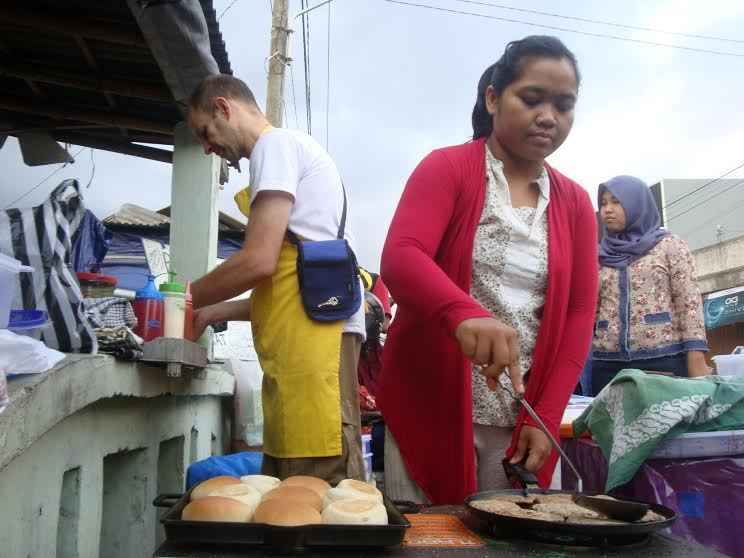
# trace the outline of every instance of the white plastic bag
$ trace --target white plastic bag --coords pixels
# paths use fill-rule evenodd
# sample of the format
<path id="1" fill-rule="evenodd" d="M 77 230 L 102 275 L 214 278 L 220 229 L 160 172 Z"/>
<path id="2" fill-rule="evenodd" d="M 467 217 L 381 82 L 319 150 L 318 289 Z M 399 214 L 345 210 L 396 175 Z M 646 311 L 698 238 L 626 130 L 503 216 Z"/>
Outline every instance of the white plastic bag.
<path id="1" fill-rule="evenodd" d="M 8 376 L 20 374 L 33 374 L 46 372 L 65 357 L 64 353 L 49 348 L 42 342 L 26 336 L 18 335 L 8 330 L 0 330 L 0 370 L 5 370 Z"/>
<path id="2" fill-rule="evenodd" d="M 250 360 L 230 359 L 236 382 L 235 397 L 235 413 L 236 437 L 250 446 L 263 445 L 263 425 L 264 421 L 261 394 L 263 373 L 257 360 Z"/>
<path id="3" fill-rule="evenodd" d="M 9 400 L 8 396 L 7 383 L 5 372 L 3 369 L 0 369 L 0 415 L 3 412 Z"/>

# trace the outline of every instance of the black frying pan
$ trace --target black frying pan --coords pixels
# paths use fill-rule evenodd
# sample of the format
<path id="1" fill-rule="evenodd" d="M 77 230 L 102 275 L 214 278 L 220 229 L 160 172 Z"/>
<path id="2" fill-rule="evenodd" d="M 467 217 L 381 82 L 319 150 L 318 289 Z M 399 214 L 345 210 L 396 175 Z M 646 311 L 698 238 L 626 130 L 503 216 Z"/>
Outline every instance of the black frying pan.
<path id="1" fill-rule="evenodd" d="M 670 526 L 677 518 L 676 512 L 666 507 L 656 504 L 649 504 L 649 509 L 663 516 L 664 520 L 654 522 L 621 524 L 585 524 L 557 522 L 509 516 L 477 509 L 470 505 L 473 501 L 487 499 L 496 494 L 506 494 L 518 496 L 529 494 L 566 494 L 573 495 L 574 491 L 562 490 L 532 490 L 528 492 L 524 490 L 511 489 L 482 492 L 471 495 L 465 501 L 468 511 L 484 522 L 492 535 L 500 538 L 514 534 L 527 536 L 545 542 L 566 545 L 593 546 L 623 545 L 636 543 L 645 540 L 650 534 Z"/>

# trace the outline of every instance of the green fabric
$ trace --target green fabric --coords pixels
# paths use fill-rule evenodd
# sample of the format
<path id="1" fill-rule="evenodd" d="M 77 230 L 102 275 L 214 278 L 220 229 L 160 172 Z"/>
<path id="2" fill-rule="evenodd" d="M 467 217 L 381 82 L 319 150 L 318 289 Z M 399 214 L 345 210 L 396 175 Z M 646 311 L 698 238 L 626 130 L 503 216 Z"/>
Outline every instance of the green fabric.
<path id="1" fill-rule="evenodd" d="M 628 482 L 659 442 L 688 432 L 744 429 L 744 379 L 731 376 L 708 376 L 695 379 L 679 378 L 646 374 L 639 370 L 622 370 L 573 423 L 574 436 L 578 438 L 587 428 L 601 448 L 609 466 L 606 491 Z"/>

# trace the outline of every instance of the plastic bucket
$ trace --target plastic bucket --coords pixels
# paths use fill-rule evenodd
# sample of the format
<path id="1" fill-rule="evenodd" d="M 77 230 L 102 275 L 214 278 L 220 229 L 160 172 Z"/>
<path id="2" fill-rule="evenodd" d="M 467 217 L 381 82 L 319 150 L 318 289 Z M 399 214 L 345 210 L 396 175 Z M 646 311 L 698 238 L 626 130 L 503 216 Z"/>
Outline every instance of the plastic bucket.
<path id="1" fill-rule="evenodd" d="M 8 325 L 12 299 L 13 289 L 17 275 L 22 272 L 31 272 L 35 270 L 31 267 L 22 265 L 19 261 L 4 254 L 0 253 L 0 329 L 5 329 Z"/>

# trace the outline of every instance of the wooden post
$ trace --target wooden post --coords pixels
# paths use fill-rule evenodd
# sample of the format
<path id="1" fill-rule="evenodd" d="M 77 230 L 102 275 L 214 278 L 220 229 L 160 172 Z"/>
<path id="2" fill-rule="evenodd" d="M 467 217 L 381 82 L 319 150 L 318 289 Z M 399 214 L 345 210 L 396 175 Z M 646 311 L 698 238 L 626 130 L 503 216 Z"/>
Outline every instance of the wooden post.
<path id="1" fill-rule="evenodd" d="M 287 0 L 273 0 L 273 10 L 271 40 L 269 55 L 269 70 L 266 107 L 266 116 L 270 123 L 277 127 L 281 127 L 283 123 L 283 101 L 285 68 L 287 49 L 287 39 L 288 9 Z"/>

